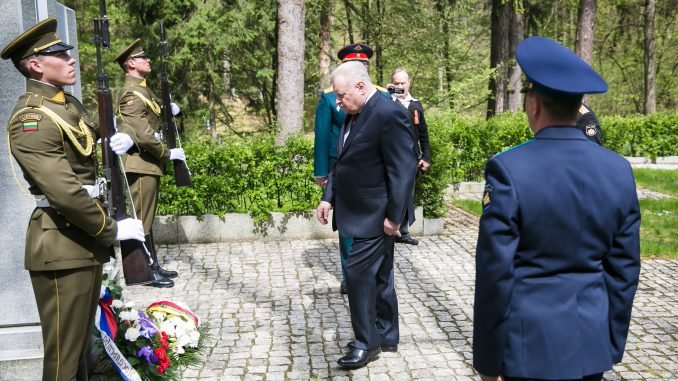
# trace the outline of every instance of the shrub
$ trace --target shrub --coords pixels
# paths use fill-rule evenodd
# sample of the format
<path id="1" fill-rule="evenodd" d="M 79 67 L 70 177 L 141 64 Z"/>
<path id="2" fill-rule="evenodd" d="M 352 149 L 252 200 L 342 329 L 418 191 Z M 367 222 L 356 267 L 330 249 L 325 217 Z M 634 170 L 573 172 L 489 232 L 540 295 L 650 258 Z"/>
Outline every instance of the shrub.
<path id="1" fill-rule="evenodd" d="M 201 216 L 208 213 L 219 215 L 230 212 L 243 213 L 249 212 L 258 220 L 267 220 L 270 212 L 308 211 L 316 207 L 323 191 L 313 182 L 313 147 L 311 142 L 301 137 L 290 139 L 285 146 L 275 146 L 274 137 L 247 137 L 222 144 L 202 140 L 185 145 L 193 181 L 192 187 L 175 188 L 172 170 L 162 178 L 158 214 L 178 214 Z M 533 138 L 524 113 L 505 113 L 487 121 L 481 118 L 463 117 L 451 112 L 427 115 L 431 155 L 431 168 L 416 180 L 415 205 L 423 205 L 425 217 L 442 217 L 445 213 L 444 195 L 448 186 L 464 181 L 482 181 L 485 163 L 493 155 Z M 678 155 L 678 113 L 659 113 L 648 116 L 618 117 L 601 117 L 604 146 L 626 156 L 654 157 Z"/>

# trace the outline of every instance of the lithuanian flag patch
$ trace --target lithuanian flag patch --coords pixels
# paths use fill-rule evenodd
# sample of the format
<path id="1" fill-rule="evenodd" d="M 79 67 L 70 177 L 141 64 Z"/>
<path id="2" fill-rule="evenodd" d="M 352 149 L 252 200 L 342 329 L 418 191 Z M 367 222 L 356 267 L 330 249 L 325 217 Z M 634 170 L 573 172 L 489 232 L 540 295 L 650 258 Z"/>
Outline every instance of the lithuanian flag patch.
<path id="1" fill-rule="evenodd" d="M 17 117 L 22 124 L 23 130 L 25 132 L 38 131 L 38 122 L 42 119 L 42 115 L 37 113 L 26 113 Z"/>

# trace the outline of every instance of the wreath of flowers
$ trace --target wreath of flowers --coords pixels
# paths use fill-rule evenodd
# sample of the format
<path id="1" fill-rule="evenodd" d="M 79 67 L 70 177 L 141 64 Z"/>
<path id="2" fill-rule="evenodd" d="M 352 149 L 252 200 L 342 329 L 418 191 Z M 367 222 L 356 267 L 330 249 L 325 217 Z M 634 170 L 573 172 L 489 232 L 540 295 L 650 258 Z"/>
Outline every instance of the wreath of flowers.
<path id="1" fill-rule="evenodd" d="M 180 380 L 182 371 L 189 367 L 199 364 L 204 350 L 203 344 L 205 337 L 199 318 L 183 303 L 168 301 L 157 301 L 142 310 L 136 308 L 135 303 L 122 301 L 122 289 L 114 282 L 104 281 L 95 325 L 101 333 L 104 352 L 107 354 L 107 371 L 112 372 L 114 368 L 124 380 Z"/>

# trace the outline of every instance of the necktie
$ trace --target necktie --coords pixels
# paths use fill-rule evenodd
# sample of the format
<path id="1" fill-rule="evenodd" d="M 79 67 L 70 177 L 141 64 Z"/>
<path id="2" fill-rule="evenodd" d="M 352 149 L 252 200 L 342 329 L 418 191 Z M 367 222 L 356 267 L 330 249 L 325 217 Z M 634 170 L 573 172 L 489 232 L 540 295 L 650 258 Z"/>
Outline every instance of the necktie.
<path id="1" fill-rule="evenodd" d="M 359 114 L 355 114 L 354 116 L 353 114 L 351 121 L 347 130 L 343 138 L 343 143 L 344 145 L 351 131 L 355 125 Z"/>

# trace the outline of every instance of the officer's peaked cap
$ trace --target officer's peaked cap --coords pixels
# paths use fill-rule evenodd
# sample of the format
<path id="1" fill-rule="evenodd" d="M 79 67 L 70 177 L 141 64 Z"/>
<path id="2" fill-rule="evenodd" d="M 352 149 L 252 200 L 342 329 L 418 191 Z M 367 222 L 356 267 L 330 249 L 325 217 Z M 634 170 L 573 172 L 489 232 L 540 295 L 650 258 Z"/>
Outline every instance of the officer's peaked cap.
<path id="1" fill-rule="evenodd" d="M 114 60 L 122 66 L 124 62 L 131 58 L 140 57 L 145 57 L 146 53 L 141 45 L 141 39 L 137 38 L 137 39 L 125 48 L 118 54 Z"/>
<path id="2" fill-rule="evenodd" d="M 34 54 L 41 54 L 58 52 L 73 49 L 73 46 L 64 43 L 56 34 L 57 24 L 57 20 L 53 18 L 47 18 L 27 30 L 6 45 L 0 54 L 1 58 L 5 60 L 11 58 L 15 66 L 22 60 Z"/>
<path id="3" fill-rule="evenodd" d="M 354 43 L 346 46 L 339 50 L 337 54 L 338 58 L 344 62 L 356 60 L 361 61 L 367 61 L 373 56 L 373 51 L 371 47 L 366 44 L 362 43 Z"/>
<path id="4" fill-rule="evenodd" d="M 548 38 L 539 36 L 531 36 L 520 42 L 516 49 L 516 58 L 526 76 L 528 89 L 559 99 L 576 99 L 585 94 L 605 93 L 608 89 L 607 83 L 593 68 L 569 49 L 558 43 Z"/>

